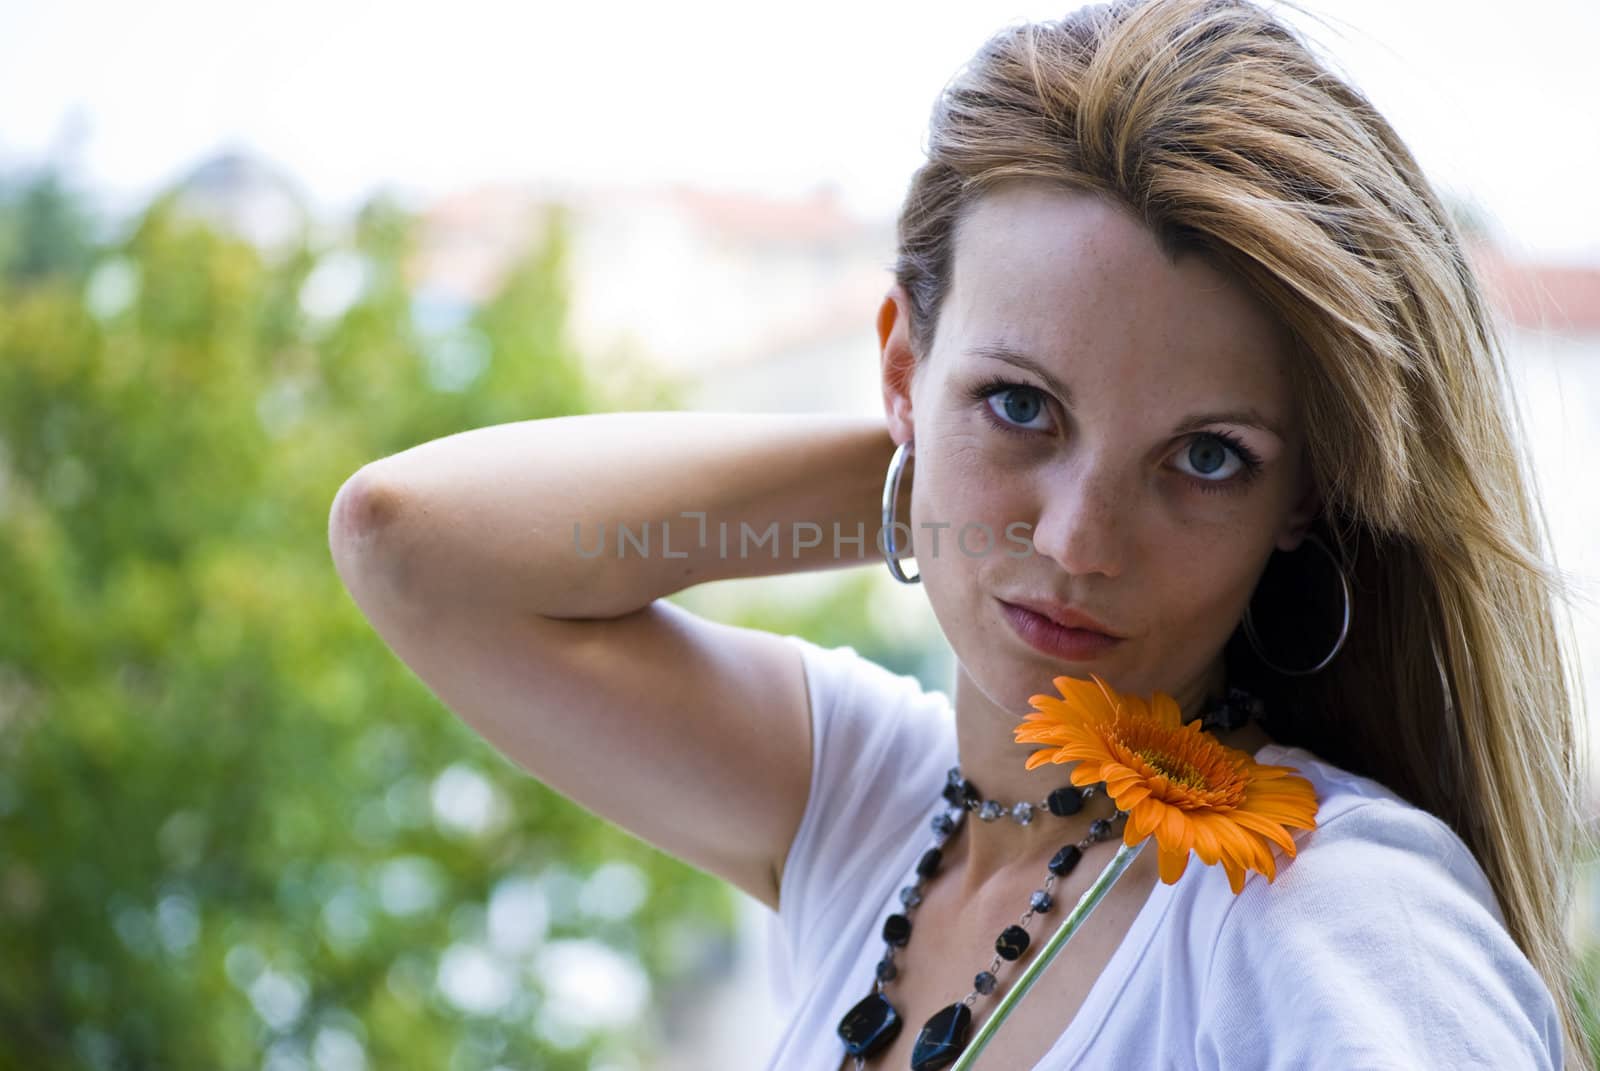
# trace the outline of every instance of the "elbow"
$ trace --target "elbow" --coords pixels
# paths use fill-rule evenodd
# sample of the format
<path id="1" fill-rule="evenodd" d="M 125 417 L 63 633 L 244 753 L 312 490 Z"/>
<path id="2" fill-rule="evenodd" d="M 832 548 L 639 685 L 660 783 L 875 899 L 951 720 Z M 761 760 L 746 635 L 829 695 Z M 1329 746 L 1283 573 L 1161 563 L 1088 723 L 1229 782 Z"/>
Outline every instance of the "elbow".
<path id="1" fill-rule="evenodd" d="M 330 508 L 328 523 L 328 543 L 333 562 L 342 582 L 359 604 L 366 605 L 374 596 L 398 594 L 400 573 L 395 552 L 400 518 L 404 510 L 404 492 L 372 463 L 363 467 L 345 481 L 336 494 Z"/>
<path id="2" fill-rule="evenodd" d="M 371 542 L 395 522 L 401 512 L 401 498 L 398 489 L 376 470 L 376 463 L 369 463 L 347 479 L 339 489 L 330 508 L 328 532 L 330 548 L 336 557 L 359 544 Z"/>

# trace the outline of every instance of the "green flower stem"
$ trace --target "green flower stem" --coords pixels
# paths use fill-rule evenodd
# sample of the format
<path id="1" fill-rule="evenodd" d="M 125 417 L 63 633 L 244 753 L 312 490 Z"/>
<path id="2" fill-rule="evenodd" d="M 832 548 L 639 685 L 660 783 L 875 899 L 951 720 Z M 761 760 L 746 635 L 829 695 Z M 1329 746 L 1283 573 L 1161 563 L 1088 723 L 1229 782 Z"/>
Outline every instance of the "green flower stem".
<path id="1" fill-rule="evenodd" d="M 1083 894 L 1075 907 L 1001 1000 L 968 1044 L 950 1071 L 968 1071 L 993 1035 L 1018 1003 L 1148 842 L 1148 836 L 1130 849 L 1124 842 L 1094 882 Z"/>

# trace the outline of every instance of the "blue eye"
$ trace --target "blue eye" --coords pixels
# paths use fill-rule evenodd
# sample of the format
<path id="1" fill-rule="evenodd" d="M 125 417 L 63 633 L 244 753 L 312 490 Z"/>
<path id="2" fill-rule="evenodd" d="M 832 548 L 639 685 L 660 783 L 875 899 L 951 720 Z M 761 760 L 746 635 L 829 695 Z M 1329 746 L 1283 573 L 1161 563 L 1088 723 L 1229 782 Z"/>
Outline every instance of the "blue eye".
<path id="1" fill-rule="evenodd" d="M 1210 478 L 1226 468 L 1231 451 L 1216 437 L 1207 435 L 1191 440 L 1187 450 L 1181 455 L 1195 467 L 1195 474 Z M 1241 458 L 1233 471 L 1223 471 L 1219 478 L 1225 479 L 1244 467 Z"/>
<path id="2" fill-rule="evenodd" d="M 1028 426 L 1046 414 L 1045 397 L 1036 387 L 996 378 L 977 385 L 971 392 L 972 397 L 984 402 L 985 412 L 991 423 L 999 429 L 1015 433 L 1025 433 L 1029 431 L 1047 431 L 1048 427 Z"/>
<path id="3" fill-rule="evenodd" d="M 1025 425 L 1038 418 L 1044 408 L 1042 400 L 1036 393 L 1024 388 L 1015 388 L 997 392 L 989 397 L 990 409 L 1009 422 L 1021 425 Z M 997 408 L 995 403 L 998 398 L 1000 404 Z"/>
<path id="4" fill-rule="evenodd" d="M 1204 491 L 1220 491 L 1229 485 L 1245 483 L 1254 478 L 1262 467 L 1259 458 L 1237 437 L 1225 432 L 1203 432 L 1191 438 L 1178 456 L 1193 466 L 1192 470 L 1179 469 L 1187 475 L 1193 476 Z M 1230 453 L 1237 463 L 1228 467 Z"/>

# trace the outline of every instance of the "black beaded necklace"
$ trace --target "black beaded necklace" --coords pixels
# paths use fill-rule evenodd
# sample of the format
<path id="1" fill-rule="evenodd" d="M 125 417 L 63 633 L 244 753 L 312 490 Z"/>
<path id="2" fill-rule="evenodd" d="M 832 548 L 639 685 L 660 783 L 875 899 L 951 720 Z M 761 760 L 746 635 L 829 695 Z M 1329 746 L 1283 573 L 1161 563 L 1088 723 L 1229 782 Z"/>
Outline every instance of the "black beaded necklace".
<path id="1" fill-rule="evenodd" d="M 983 800 L 980 790 L 955 767 L 949 769 L 942 795 L 948 806 L 930 822 L 935 839 L 916 864 L 914 881 L 898 892 L 904 912 L 890 914 L 883 925 L 884 957 L 876 964 L 873 991 L 849 1010 L 836 1028 L 856 1071 L 862 1071 L 868 1059 L 894 1042 L 904 1023 L 883 989 L 899 975 L 893 952 L 908 943 L 912 929 L 910 915 L 922 901 L 923 884 L 939 872 L 944 844 L 960 829 L 970 811 L 987 823 L 1007 816 L 1022 827 L 1031 824 L 1039 807 L 1063 818 L 1078 813 L 1086 801 L 1104 790 L 1104 782 L 1080 788 L 1070 785 L 1056 789 L 1037 804 L 1023 800 L 1009 807 L 995 800 Z M 1020 959 L 1032 941 L 1026 928 L 1034 915 L 1048 913 L 1054 905 L 1052 890 L 1056 880 L 1071 873 L 1089 847 L 1116 834 L 1115 822 L 1127 818 L 1127 812 L 1117 810 L 1113 819 L 1095 819 L 1084 838 L 1062 847 L 1047 864 L 1048 873 L 1040 888 L 1031 893 L 1029 909 L 995 939 L 995 955 L 988 967 L 975 976 L 972 990 L 960 1001 L 943 1007 L 928 1020 L 919 1033 L 911 1057 L 911 1071 L 936 1071 L 954 1062 L 966 1047 L 976 999 L 993 994 L 1002 964 Z M 1233 687 L 1200 719 L 1203 731 L 1228 732 L 1265 713 L 1262 701 L 1241 688 Z"/>

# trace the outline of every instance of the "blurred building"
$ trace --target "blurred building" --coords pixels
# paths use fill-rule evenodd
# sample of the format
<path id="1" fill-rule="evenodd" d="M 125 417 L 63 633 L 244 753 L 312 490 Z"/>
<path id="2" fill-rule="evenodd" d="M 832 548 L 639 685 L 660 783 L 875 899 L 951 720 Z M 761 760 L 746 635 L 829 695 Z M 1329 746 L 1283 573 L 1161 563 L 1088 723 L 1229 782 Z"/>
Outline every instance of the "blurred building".
<path id="1" fill-rule="evenodd" d="M 269 255 L 291 248 L 305 239 L 311 226 L 308 200 L 302 188 L 284 171 L 253 153 L 230 149 L 205 158 L 175 184 L 179 208 L 225 231 L 248 240 Z"/>
<path id="2" fill-rule="evenodd" d="M 413 282 L 425 292 L 472 303 L 491 295 L 514 258 L 545 232 L 551 209 L 563 211 L 570 236 L 571 339 L 603 383 L 612 360 L 625 353 L 686 381 L 696 408 L 783 410 L 857 409 L 876 398 L 875 312 L 888 284 L 893 248 L 893 222 L 852 218 L 829 190 L 791 200 L 672 187 L 562 190 L 530 187 L 485 187 L 443 199 L 423 211 Z"/>

